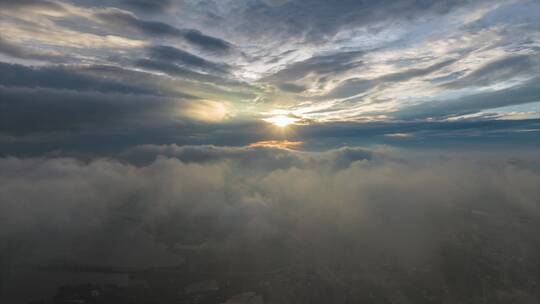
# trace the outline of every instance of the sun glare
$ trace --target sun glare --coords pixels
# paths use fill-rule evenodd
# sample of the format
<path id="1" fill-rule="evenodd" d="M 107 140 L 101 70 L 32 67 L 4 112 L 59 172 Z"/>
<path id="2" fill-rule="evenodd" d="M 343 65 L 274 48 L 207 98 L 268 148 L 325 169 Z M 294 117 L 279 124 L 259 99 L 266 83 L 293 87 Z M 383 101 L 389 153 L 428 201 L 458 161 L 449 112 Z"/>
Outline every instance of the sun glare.
<path id="1" fill-rule="evenodd" d="M 282 128 L 294 123 L 299 120 L 296 118 L 295 118 L 283 115 L 278 115 L 280 116 L 277 116 L 266 119 L 264 120 L 266 121 L 273 124 L 278 127 L 280 127 Z"/>

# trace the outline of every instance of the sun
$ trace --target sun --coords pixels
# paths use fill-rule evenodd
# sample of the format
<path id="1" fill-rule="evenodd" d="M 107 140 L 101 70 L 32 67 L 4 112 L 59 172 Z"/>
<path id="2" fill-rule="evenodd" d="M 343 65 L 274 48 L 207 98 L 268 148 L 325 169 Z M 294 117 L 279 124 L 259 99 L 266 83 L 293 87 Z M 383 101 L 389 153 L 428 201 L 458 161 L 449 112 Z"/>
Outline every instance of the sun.
<path id="1" fill-rule="evenodd" d="M 278 115 L 280 116 L 277 116 L 265 119 L 265 121 L 266 121 L 273 124 L 278 127 L 283 128 L 294 123 L 298 121 L 298 119 L 293 117 L 282 115 Z"/>

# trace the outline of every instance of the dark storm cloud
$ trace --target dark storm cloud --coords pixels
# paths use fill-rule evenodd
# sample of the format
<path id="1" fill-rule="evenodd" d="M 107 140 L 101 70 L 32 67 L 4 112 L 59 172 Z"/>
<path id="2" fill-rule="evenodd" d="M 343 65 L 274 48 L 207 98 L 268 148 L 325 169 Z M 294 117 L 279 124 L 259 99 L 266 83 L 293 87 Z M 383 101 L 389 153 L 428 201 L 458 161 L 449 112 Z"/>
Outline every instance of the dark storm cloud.
<path id="1" fill-rule="evenodd" d="M 156 45 L 158 46 L 153 46 L 148 49 L 151 58 L 170 63 L 177 63 L 191 67 L 201 69 L 208 72 L 227 73 L 231 67 L 226 64 L 217 63 L 210 61 L 198 56 L 183 50 L 174 47 L 162 45 Z"/>
<path id="2" fill-rule="evenodd" d="M 516 55 L 514 56 L 510 56 L 488 63 L 473 71 L 465 76 L 458 79 L 441 85 L 442 87 L 450 89 L 458 89 L 470 87 L 481 87 L 505 81 L 518 76 L 535 76 L 540 70 L 540 66 L 538 56 L 534 55 Z"/>
<path id="3" fill-rule="evenodd" d="M 348 79 L 339 85 L 323 97 L 328 98 L 344 98 L 356 95 L 364 92 L 377 86 L 389 83 L 405 81 L 418 77 L 425 76 L 452 64 L 458 60 L 452 59 L 436 63 L 425 68 L 416 68 L 408 69 L 404 71 L 395 73 L 390 73 L 374 79 L 364 79 L 354 78 Z"/>
<path id="4" fill-rule="evenodd" d="M 158 21 L 149 21 L 140 19 L 137 16 L 130 12 L 117 9 L 108 9 L 107 11 L 95 13 L 95 16 L 107 24 L 122 30 L 134 31 L 145 35 L 152 36 L 178 37 L 204 50 L 215 52 L 226 52 L 233 48 L 231 44 L 224 40 L 204 34 L 198 30 L 192 29 L 179 29 L 166 23 Z"/>
<path id="5" fill-rule="evenodd" d="M 537 77 L 520 85 L 504 89 L 469 95 L 459 98 L 451 100 L 444 100 L 427 102 L 414 106 L 410 106 L 394 114 L 393 116 L 400 119 L 442 118 L 450 116 L 456 116 L 478 112 L 482 110 L 534 102 L 540 101 L 540 79 Z"/>

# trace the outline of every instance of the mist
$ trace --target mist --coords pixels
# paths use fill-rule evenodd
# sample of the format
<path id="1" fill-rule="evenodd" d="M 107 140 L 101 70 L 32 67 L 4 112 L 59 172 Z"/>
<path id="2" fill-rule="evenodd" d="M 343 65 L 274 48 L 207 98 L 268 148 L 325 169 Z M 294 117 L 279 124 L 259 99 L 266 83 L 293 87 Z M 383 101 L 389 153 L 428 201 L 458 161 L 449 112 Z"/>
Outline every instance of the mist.
<path id="1" fill-rule="evenodd" d="M 0 248 L 2 268 L 2 295 L 11 303 L 26 303 L 54 296 L 58 287 L 65 284 L 109 282 L 123 287 L 141 284 L 148 294 L 159 285 L 164 291 L 171 287 L 144 271 L 173 268 L 184 284 L 175 282 L 175 293 L 186 291 L 189 284 L 212 281 L 230 299 L 236 294 L 252 294 L 251 300 L 227 303 L 331 303 L 505 303 L 534 303 L 539 296 L 540 270 L 540 168 L 536 153 L 485 152 L 469 153 L 426 151 L 419 152 L 383 147 L 369 149 L 345 148 L 320 152 L 303 152 L 279 148 L 194 146 L 150 146 L 134 147 L 115 158 L 40 157 L 36 158 L 5 157 L 0 159 Z M 160 303 L 169 303 L 169 294 L 162 291 Z"/>

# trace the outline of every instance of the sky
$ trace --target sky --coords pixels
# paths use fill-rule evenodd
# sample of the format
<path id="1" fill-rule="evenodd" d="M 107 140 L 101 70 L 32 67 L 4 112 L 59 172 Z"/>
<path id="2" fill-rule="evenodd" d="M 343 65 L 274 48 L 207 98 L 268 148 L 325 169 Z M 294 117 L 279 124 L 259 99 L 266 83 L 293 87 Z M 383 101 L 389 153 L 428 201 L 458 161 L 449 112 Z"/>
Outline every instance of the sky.
<path id="1" fill-rule="evenodd" d="M 538 145 L 540 112 L 539 43 L 540 4 L 536 1 L 328 1 L 316 0 L 206 1 L 134 0 L 102 1 L 10 1 L 2 0 L 1 5 L 0 65 L 1 115 L 0 141 L 9 154 L 36 154 L 53 151 L 117 151 L 139 144 L 209 144 L 223 146 L 241 146 L 267 140 L 286 140 L 302 142 L 305 149 L 324 149 L 350 145 L 450 145 L 486 142 L 504 144 Z"/>
<path id="2" fill-rule="evenodd" d="M 62 284 L 113 283 L 123 287 L 141 283 L 119 274 L 73 272 L 69 265 L 90 265 L 103 269 L 186 269 L 195 251 L 204 265 L 221 265 L 218 272 L 204 272 L 207 280 L 217 280 L 227 297 L 216 303 L 311 303 L 537 303 L 540 297 L 540 2 L 536 0 L 334 0 L 0 0 L 0 300 L 15 304 L 52 298 Z M 260 287 L 230 290 L 218 279 L 233 272 L 269 273 L 279 269 L 297 276 L 295 283 L 256 282 Z M 234 298 L 248 291 L 257 296 L 253 301 Z M 172 286 L 187 294 L 191 287 Z"/>

